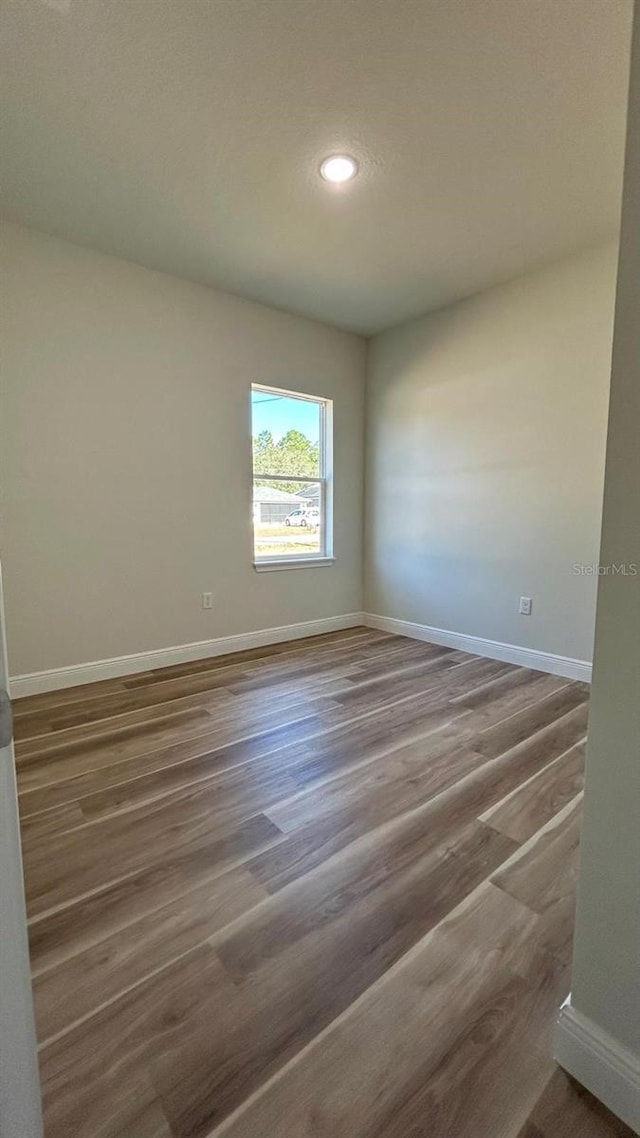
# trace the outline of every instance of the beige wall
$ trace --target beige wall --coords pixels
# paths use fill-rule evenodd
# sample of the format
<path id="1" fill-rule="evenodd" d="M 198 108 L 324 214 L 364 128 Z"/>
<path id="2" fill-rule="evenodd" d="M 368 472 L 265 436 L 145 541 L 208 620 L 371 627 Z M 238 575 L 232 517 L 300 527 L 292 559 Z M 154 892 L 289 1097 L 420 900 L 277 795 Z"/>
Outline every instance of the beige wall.
<path id="1" fill-rule="evenodd" d="M 591 705 L 580 882 L 578 902 L 571 1004 L 635 1055 L 636 1079 L 640 1079 L 640 575 L 601 578 L 598 595 L 596 647 Z M 640 564 L 640 20 L 637 14 L 628 131 L 628 143 L 612 376 L 602 536 L 601 563 Z M 636 1085 L 633 1125 L 640 1127 L 640 1080 Z"/>
<path id="2" fill-rule="evenodd" d="M 370 343 L 367 400 L 365 607 L 369 612 L 584 660 L 591 660 L 597 578 L 573 574 L 573 563 L 596 563 L 598 554 L 615 282 L 615 247 L 604 246 L 379 335 Z M 533 597 L 532 617 L 518 615 L 519 596 Z"/>
<path id="3" fill-rule="evenodd" d="M 3 251 L 2 542 L 10 665 L 14 675 L 356 611 L 361 608 L 363 394 L 365 345 L 361 338 L 8 225 Z M 249 395 L 252 380 L 328 397 L 335 403 L 335 566 L 258 574 L 252 567 Z M 213 611 L 201 610 L 201 592 L 213 592 Z"/>

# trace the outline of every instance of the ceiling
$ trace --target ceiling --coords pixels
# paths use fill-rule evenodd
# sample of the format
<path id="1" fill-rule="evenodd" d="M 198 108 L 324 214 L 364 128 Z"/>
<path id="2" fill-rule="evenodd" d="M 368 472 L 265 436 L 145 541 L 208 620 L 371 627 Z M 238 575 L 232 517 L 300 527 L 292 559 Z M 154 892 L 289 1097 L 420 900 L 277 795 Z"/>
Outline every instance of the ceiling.
<path id="1" fill-rule="evenodd" d="M 620 193 L 632 0 L 0 0 L 3 98 L 1 211 L 8 218 L 124 258 L 367 334 L 519 274 L 616 232 Z M 337 150 L 356 155 L 361 167 L 357 180 L 345 187 L 330 187 L 317 176 L 320 158 Z"/>

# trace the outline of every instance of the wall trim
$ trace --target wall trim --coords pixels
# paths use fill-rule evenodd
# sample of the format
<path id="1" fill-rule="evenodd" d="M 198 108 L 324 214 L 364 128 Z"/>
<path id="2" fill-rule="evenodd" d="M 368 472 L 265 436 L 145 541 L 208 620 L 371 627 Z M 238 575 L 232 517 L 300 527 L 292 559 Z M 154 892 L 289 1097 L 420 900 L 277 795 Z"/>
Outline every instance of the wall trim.
<path id="1" fill-rule="evenodd" d="M 573 1007 L 569 996 L 560 1010 L 556 1025 L 554 1043 L 554 1057 L 559 1064 L 602 1102 L 635 1132 L 640 1133 L 640 1059 L 589 1018 Z"/>
<path id="2" fill-rule="evenodd" d="M 363 613 L 364 621 L 370 627 L 491 658 L 585 682 L 590 682 L 592 666 L 590 662 L 473 636 L 407 621 L 369 613 Z"/>
<path id="3" fill-rule="evenodd" d="M 355 612 L 170 647 L 13 676 L 10 681 L 11 695 L 15 698 L 51 691 L 244 650 L 354 627 L 361 624 L 392 633 L 449 647 L 581 681 L 591 682 L 591 663 L 583 661 L 371 613 Z"/>
<path id="4" fill-rule="evenodd" d="M 141 672 L 291 640 L 295 640 L 365 624 L 362 612 L 357 612 L 264 629 L 177 646 L 15 676 L 10 678 L 10 690 L 13 698 L 17 698 Z"/>

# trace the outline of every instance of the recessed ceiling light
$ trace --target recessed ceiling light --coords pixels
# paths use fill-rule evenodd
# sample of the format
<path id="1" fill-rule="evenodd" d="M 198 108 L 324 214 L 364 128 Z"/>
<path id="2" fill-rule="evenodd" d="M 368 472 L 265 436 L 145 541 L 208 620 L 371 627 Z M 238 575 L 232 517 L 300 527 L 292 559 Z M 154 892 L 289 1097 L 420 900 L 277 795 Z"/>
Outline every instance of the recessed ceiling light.
<path id="1" fill-rule="evenodd" d="M 346 182 L 354 178 L 358 172 L 358 164 L 355 158 L 347 155 L 331 155 L 324 159 L 320 166 L 320 173 L 323 179 L 330 182 L 339 184 Z"/>

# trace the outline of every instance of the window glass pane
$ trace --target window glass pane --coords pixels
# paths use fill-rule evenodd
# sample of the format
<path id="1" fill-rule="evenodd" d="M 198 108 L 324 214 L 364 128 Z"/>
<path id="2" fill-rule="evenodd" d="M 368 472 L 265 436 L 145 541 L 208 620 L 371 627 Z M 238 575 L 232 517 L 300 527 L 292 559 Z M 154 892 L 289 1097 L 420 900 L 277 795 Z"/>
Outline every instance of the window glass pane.
<path id="1" fill-rule="evenodd" d="M 322 514 L 322 495 L 320 482 L 300 483 L 293 481 L 268 482 L 254 479 L 253 490 L 254 558 L 301 557 L 321 554 L 324 530 Z"/>
<path id="2" fill-rule="evenodd" d="M 264 390 L 252 389 L 252 421 L 254 474 L 290 475 L 309 477 L 319 477 L 322 473 L 320 465 L 321 427 L 322 404 Z"/>

